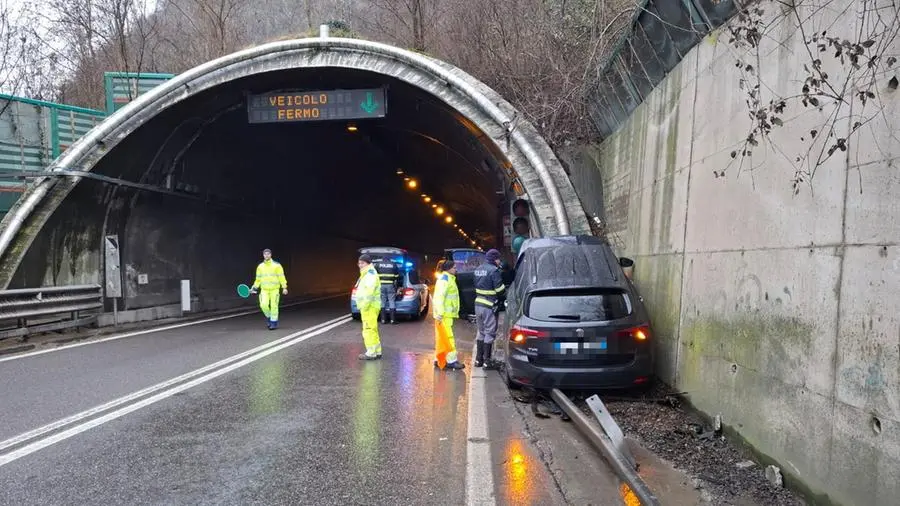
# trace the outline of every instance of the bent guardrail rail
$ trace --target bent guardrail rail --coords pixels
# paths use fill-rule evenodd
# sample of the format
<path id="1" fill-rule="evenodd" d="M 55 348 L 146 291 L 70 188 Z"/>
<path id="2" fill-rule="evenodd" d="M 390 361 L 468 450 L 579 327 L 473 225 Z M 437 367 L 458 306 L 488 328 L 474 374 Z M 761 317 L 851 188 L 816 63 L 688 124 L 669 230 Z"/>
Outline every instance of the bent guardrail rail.
<path id="1" fill-rule="evenodd" d="M 585 434 L 600 451 L 606 461 L 622 481 L 628 485 L 643 506 L 660 506 L 658 499 L 644 482 L 637 472 L 633 457 L 624 445 L 624 438 L 621 431 L 610 416 L 606 412 L 606 419 L 600 419 L 603 430 L 599 429 L 565 394 L 555 387 L 551 392 L 551 397 L 560 407 Z M 590 407 L 599 418 L 595 407 L 606 411 L 598 397 L 591 400 Z M 606 432 L 614 427 L 612 437 Z"/>
<path id="2" fill-rule="evenodd" d="M 25 340 L 32 334 L 85 326 L 96 323 L 103 306 L 101 289 L 100 285 L 77 285 L 75 286 L 56 286 L 36 288 L 0 290 L 0 340 L 21 337 Z"/>

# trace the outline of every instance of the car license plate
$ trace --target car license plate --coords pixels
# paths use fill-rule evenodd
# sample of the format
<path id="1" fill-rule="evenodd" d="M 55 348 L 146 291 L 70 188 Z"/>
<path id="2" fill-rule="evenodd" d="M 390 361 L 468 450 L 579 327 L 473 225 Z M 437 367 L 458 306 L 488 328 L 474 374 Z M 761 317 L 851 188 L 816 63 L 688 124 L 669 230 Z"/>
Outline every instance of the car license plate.
<path id="1" fill-rule="evenodd" d="M 602 338 L 597 342 L 587 342 L 583 343 L 573 342 L 558 342 L 554 343 L 554 348 L 557 353 L 564 354 L 594 353 L 596 349 L 598 351 L 606 350 L 608 349 L 606 338 Z"/>
<path id="2" fill-rule="evenodd" d="M 607 350 L 607 343 L 606 338 L 602 338 L 597 342 L 588 342 L 583 345 L 584 349 L 589 353 L 595 350 L 601 351 L 603 350 Z"/>
<path id="3" fill-rule="evenodd" d="M 579 343 L 575 342 L 554 342 L 554 348 L 557 353 L 565 355 L 568 354 L 579 354 Z"/>

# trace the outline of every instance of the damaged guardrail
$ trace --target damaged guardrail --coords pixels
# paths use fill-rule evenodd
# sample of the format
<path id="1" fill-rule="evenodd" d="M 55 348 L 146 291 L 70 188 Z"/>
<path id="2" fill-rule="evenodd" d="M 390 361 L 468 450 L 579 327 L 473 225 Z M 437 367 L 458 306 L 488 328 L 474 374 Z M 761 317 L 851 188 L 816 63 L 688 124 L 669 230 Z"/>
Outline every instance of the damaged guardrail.
<path id="1" fill-rule="evenodd" d="M 597 447 L 603 456 L 621 480 L 627 484 L 638 498 L 643 506 L 657 506 L 661 504 L 637 472 L 637 465 L 627 446 L 624 435 L 619 427 L 609 414 L 599 397 L 594 395 L 587 399 L 588 405 L 600 423 L 602 431 L 559 389 L 553 388 L 551 392 L 552 399 L 588 437 Z"/>
<path id="2" fill-rule="evenodd" d="M 18 337 L 22 337 L 24 341 L 31 334 L 85 326 L 96 323 L 103 306 L 101 289 L 99 285 L 66 286 L 5 290 L 0 291 L 0 340 Z"/>

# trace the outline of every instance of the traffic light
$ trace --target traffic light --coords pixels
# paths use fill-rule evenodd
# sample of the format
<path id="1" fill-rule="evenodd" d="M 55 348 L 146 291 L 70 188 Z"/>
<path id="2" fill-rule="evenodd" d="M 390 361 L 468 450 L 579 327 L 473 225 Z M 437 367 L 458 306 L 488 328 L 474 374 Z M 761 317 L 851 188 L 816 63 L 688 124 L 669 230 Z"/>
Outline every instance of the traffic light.
<path id="1" fill-rule="evenodd" d="M 517 255 L 524 241 L 531 236 L 530 221 L 530 205 L 528 201 L 520 198 L 513 202 L 511 208 L 511 215 L 510 234 L 512 238 L 511 243 L 511 249 L 514 254 Z"/>

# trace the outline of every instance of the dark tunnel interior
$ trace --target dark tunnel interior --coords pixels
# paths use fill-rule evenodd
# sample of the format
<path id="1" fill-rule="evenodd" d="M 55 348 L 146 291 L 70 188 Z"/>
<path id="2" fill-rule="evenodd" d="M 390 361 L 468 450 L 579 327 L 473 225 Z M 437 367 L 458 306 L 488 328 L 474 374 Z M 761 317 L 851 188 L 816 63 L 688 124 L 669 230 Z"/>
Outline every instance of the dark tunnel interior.
<path id="1" fill-rule="evenodd" d="M 501 168 L 508 162 L 469 120 L 427 92 L 399 80 L 371 72 L 339 68 L 318 68 L 273 72 L 230 81 L 193 96 L 161 112 L 111 149 L 92 170 L 98 174 L 159 187 L 175 194 L 153 192 L 89 180 L 80 182 L 55 212 L 28 251 L 10 286 L 104 282 L 104 236 L 118 235 L 125 310 L 178 303 L 180 280 L 189 278 L 198 307 L 213 309 L 234 298 L 234 285 L 250 281 L 263 248 L 273 248 L 275 258 L 284 264 L 293 295 L 348 292 L 358 273 L 355 262 L 357 248 L 374 245 L 398 246 L 424 256 L 420 270 L 427 279 L 437 256 L 446 247 L 495 247 L 501 236 L 501 214 L 510 186 Z M 387 90 L 387 113 L 384 118 L 356 120 L 352 123 L 343 120 L 260 124 L 248 122 L 246 95 L 273 91 L 383 88 Z M 414 179 L 419 185 L 412 190 L 405 178 Z M 440 217 L 433 204 L 444 207 Z M 455 226 L 467 232 L 467 240 Z"/>

